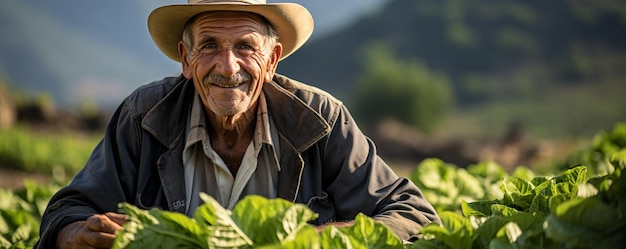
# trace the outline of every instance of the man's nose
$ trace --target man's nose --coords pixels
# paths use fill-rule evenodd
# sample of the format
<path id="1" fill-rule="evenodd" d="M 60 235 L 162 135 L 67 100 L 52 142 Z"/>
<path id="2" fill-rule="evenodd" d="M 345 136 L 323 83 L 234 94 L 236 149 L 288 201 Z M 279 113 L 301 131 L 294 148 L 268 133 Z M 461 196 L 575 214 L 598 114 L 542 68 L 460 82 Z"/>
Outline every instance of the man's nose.
<path id="1" fill-rule="evenodd" d="M 231 76 L 236 74 L 240 69 L 239 60 L 235 53 L 232 49 L 225 49 L 221 51 L 217 57 L 217 61 L 216 70 L 224 76 Z"/>

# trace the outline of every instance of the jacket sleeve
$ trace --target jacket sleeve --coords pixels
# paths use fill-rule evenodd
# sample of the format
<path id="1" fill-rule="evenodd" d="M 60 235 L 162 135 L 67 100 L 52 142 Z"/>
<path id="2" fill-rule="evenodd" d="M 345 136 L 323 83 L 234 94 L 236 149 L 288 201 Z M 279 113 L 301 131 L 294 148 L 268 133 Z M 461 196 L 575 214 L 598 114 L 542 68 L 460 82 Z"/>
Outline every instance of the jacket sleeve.
<path id="1" fill-rule="evenodd" d="M 117 204 L 133 197 L 129 196 L 134 192 L 133 179 L 136 179 L 136 169 L 135 164 L 137 152 L 138 136 L 138 125 L 132 117 L 128 109 L 122 104 L 113 115 L 106 129 L 104 137 L 94 149 L 84 168 L 78 173 L 68 186 L 64 187 L 52 197 L 42 217 L 40 229 L 40 239 L 34 248 L 56 248 L 56 237 L 61 228 L 73 222 L 84 220 L 93 214 L 109 212 L 114 212 L 118 210 Z"/>
<path id="2" fill-rule="evenodd" d="M 334 204 L 337 212 L 337 220 L 347 220 L 352 219 L 360 212 L 365 214 L 383 223 L 403 240 L 415 240 L 421 228 L 432 222 L 441 223 L 437 213 L 430 203 L 426 200 L 416 185 L 407 178 L 399 177 L 392 170 L 377 154 L 375 144 L 360 131 L 346 108 L 343 104 L 329 136 L 325 151 L 325 165 L 333 165 L 338 172 L 335 178 L 328 188 L 328 196 Z"/>

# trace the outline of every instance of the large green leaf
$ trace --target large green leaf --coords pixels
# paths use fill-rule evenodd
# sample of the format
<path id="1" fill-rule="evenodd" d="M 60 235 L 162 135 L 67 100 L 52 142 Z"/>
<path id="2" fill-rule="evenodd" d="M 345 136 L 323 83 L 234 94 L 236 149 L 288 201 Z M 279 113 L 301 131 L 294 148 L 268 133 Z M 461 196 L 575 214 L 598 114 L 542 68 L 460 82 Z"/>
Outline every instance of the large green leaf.
<path id="1" fill-rule="evenodd" d="M 303 237 L 310 233 L 314 228 L 306 222 L 316 218 L 318 215 L 303 204 L 297 204 L 281 199 L 274 199 L 270 200 L 260 196 L 250 195 L 243 198 L 235 207 L 232 212 L 233 219 L 257 246 L 272 244 L 285 244 L 297 238 L 301 240 L 305 239 L 314 240 L 318 238 L 307 238 Z M 250 215 L 252 210 L 255 215 Z"/>
<path id="2" fill-rule="evenodd" d="M 254 243 L 236 223 L 231 216 L 231 211 L 224 208 L 213 198 L 207 194 L 203 193 L 200 193 L 200 197 L 204 202 L 204 204 L 198 207 L 195 212 L 194 217 L 200 224 L 206 225 L 209 230 L 209 245 L 219 248 L 231 248 L 236 247 L 240 248 L 246 246 L 252 246 Z"/>
<path id="3" fill-rule="evenodd" d="M 577 167 L 570 169 L 567 170 L 563 173 L 551 179 L 557 183 L 565 182 L 575 186 L 576 185 L 586 183 L 587 179 L 588 179 L 587 174 L 587 167 L 585 166 L 577 166 Z"/>
<path id="4" fill-rule="evenodd" d="M 597 198 L 580 198 L 578 199 L 574 199 L 563 203 L 556 208 L 554 215 L 561 220 L 572 225 L 588 227 L 591 229 L 600 231 L 611 228 L 620 218 L 616 209 L 608 205 Z"/>
<path id="5" fill-rule="evenodd" d="M 430 225 L 422 228 L 421 233 L 426 236 L 429 235 L 433 236 L 438 240 L 444 243 L 448 248 L 455 249 L 471 249 L 474 238 L 474 229 L 468 219 L 454 212 L 450 212 L 446 211 L 439 214 L 442 222 L 442 226 Z"/>
<path id="6" fill-rule="evenodd" d="M 329 226 L 322 231 L 321 236 L 321 248 L 336 248 L 353 249 L 355 248 L 352 244 L 350 237 L 346 234 L 334 226 Z"/>
<path id="7" fill-rule="evenodd" d="M 360 213 L 356 216 L 353 226 L 339 228 L 332 226 L 327 227 L 321 234 L 321 242 L 322 248 L 329 249 L 339 248 L 350 249 L 374 249 L 378 248 L 383 249 L 404 248 L 402 241 L 389 229 L 381 223 Z"/>
<path id="8" fill-rule="evenodd" d="M 419 164 L 411 175 L 410 178 L 422 191 L 425 198 L 439 211 L 454 210 L 458 209 L 458 205 L 460 204 L 459 195 L 460 190 L 457 184 L 457 172 L 458 168 L 454 165 L 446 163 L 439 159 L 435 158 L 430 158 L 424 160 Z"/>
<path id="9" fill-rule="evenodd" d="M 0 248 L 10 248 L 12 244 L 9 240 L 5 238 L 1 235 L 0 236 Z"/>
<path id="10" fill-rule="evenodd" d="M 143 210 L 127 203 L 122 203 L 119 208 L 125 213 L 129 215 L 129 220 L 123 225 L 124 230 L 117 234 L 114 243 L 113 248 L 123 248 L 127 249 L 150 248 L 208 248 L 206 239 L 208 236 L 208 230 L 183 214 L 162 210 L 154 208 L 150 210 Z"/>
<path id="11" fill-rule="evenodd" d="M 389 229 L 381 223 L 361 213 L 356 216 L 354 225 L 347 227 L 339 228 L 343 233 L 347 234 L 350 240 L 352 247 L 356 249 L 360 248 L 363 249 L 384 249 L 403 248 L 402 241 Z"/>
<path id="12" fill-rule="evenodd" d="M 206 241 L 206 239 L 209 235 L 208 229 L 205 227 L 199 224 L 193 219 L 191 219 L 183 214 L 174 212 L 167 212 L 156 209 L 152 209 L 150 213 L 160 221 L 159 227 L 161 227 L 163 231 L 171 231 L 175 233 L 171 234 L 170 232 L 164 233 L 173 239 L 176 239 L 180 241 L 177 248 L 181 246 L 191 246 L 199 248 L 208 248 Z"/>
<path id="13" fill-rule="evenodd" d="M 467 217 L 474 216 L 485 216 L 483 217 L 491 216 L 491 207 L 494 203 L 495 204 L 499 202 L 495 200 L 482 200 L 480 201 L 470 202 L 462 201 L 461 208 L 463 215 Z"/>
<path id="14" fill-rule="evenodd" d="M 535 196 L 534 185 L 530 181 L 517 177 L 510 177 L 503 180 L 501 187 L 504 194 L 503 202 L 502 204 L 515 208 L 521 211 L 527 210 L 530 207 Z"/>
<path id="15" fill-rule="evenodd" d="M 503 216 L 511 216 L 511 215 L 519 213 L 520 211 L 515 208 L 500 204 L 494 204 L 490 207 L 492 215 Z"/>
<path id="16" fill-rule="evenodd" d="M 472 175 L 481 181 L 485 192 L 485 199 L 502 199 L 502 192 L 500 189 L 500 182 L 508 176 L 507 172 L 506 172 L 502 166 L 493 161 L 484 161 L 479 163 L 468 166 L 467 171 Z"/>
<path id="17" fill-rule="evenodd" d="M 626 230 L 626 219 L 620 216 L 618 210 L 608 205 L 597 198 L 580 198 L 565 202 L 558 206 L 553 213 L 546 218 L 546 234 L 548 237 L 566 244 L 587 246 L 596 248 L 621 248 L 625 239 L 623 235 Z"/>
<path id="18" fill-rule="evenodd" d="M 429 158 L 421 162 L 411 176 L 412 181 L 418 185 L 421 189 L 438 190 L 443 190 L 442 193 L 451 196 L 456 196 L 458 191 L 454 183 L 456 170 L 456 166 L 446 163 L 439 159 L 433 158 Z"/>
<path id="19" fill-rule="evenodd" d="M 535 230 L 542 230 L 541 225 L 543 221 L 543 218 L 538 216 L 527 213 L 522 212 L 506 216 L 493 216 L 488 219 L 478 228 L 476 232 L 476 236 L 475 245 L 479 248 L 487 248 L 493 239 L 497 237 L 499 231 L 500 231 L 509 223 L 515 223 L 522 232 L 530 231 Z"/>
<path id="20" fill-rule="evenodd" d="M 484 189 L 480 181 L 474 176 L 470 174 L 464 168 L 459 168 L 456 173 L 456 181 L 455 179 L 456 184 L 459 189 L 459 195 L 464 197 L 463 199 L 470 201 L 482 199 L 485 195 Z"/>
<path id="21" fill-rule="evenodd" d="M 310 229 L 304 229 L 301 231 L 299 233 L 298 239 L 293 240 L 285 241 L 279 244 L 272 244 L 256 246 L 253 248 L 258 249 L 318 249 L 325 248 L 321 246 L 320 237 L 317 232 L 314 228 L 310 227 Z M 345 245 L 347 244 L 339 244 L 338 247 L 325 247 L 328 248 L 346 248 Z"/>

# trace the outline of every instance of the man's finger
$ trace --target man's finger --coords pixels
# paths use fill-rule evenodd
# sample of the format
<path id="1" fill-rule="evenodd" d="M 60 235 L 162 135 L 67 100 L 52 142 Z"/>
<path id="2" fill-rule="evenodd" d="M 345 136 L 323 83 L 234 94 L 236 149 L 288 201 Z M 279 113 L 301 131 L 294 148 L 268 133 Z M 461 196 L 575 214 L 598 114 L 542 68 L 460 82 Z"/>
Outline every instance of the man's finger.
<path id="1" fill-rule="evenodd" d="M 104 215 L 97 214 L 89 217 L 85 222 L 85 227 L 89 230 L 95 232 L 101 232 L 106 233 L 113 234 L 117 231 L 122 229 L 121 225 L 111 220 L 108 216 Z"/>
<path id="2" fill-rule="evenodd" d="M 103 214 L 106 216 L 112 221 L 121 226 L 128 220 L 128 215 L 121 214 L 117 213 L 110 212 Z"/>
<path id="3" fill-rule="evenodd" d="M 88 232 L 90 233 L 86 233 L 83 237 L 84 242 L 89 245 L 95 248 L 110 248 L 113 244 L 115 237 L 115 235 L 110 233 L 98 232 Z"/>

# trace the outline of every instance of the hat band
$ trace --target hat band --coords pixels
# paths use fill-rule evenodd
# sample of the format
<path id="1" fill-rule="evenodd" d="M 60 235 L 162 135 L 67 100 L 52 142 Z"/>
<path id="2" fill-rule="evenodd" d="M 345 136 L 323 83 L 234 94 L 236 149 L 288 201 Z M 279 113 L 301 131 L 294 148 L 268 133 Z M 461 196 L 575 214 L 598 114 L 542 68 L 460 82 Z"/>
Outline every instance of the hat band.
<path id="1" fill-rule="evenodd" d="M 188 0 L 188 3 L 201 3 L 220 4 L 266 4 L 266 1 L 264 0 L 232 0 L 228 1 L 220 0 Z"/>

